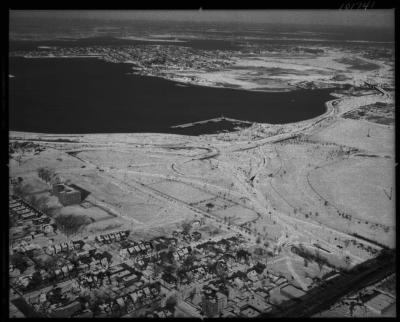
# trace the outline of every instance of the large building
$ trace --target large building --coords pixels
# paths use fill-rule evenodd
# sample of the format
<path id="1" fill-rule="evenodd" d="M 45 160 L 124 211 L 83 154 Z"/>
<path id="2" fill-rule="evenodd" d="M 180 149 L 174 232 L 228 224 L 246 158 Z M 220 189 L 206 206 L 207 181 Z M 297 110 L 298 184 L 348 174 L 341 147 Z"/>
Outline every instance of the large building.
<path id="1" fill-rule="evenodd" d="M 57 196 L 60 202 L 61 203 L 65 206 L 75 204 L 77 204 L 81 202 L 81 192 L 65 184 L 61 183 L 59 184 L 54 184 L 53 187 L 53 194 Z"/>
<path id="2" fill-rule="evenodd" d="M 365 303 L 365 306 L 375 313 L 382 315 L 389 311 L 396 302 L 395 298 L 385 294 L 379 293 L 379 294 L 371 299 Z"/>
<path id="3" fill-rule="evenodd" d="M 210 317 L 218 317 L 218 315 L 222 313 L 223 309 L 227 306 L 227 296 L 219 292 L 215 292 L 214 290 L 207 288 L 204 291 L 202 299 L 202 308 L 205 316 Z"/>

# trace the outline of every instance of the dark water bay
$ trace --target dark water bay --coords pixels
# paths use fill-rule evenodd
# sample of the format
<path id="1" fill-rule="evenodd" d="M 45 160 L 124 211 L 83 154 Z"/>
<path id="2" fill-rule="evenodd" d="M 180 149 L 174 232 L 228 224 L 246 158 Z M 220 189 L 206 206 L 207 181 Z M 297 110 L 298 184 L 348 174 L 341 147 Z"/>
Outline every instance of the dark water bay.
<path id="1" fill-rule="evenodd" d="M 9 73 L 16 77 L 9 79 L 9 130 L 48 133 L 124 133 L 143 132 L 176 133 L 195 135 L 203 133 L 210 133 L 223 129 L 214 126 L 198 128 L 170 129 L 171 126 L 210 119 L 222 116 L 235 119 L 269 123 L 288 123 L 313 118 L 325 112 L 325 102 L 331 98 L 332 89 L 310 90 L 299 90 L 287 93 L 269 93 L 219 88 L 212 88 L 197 86 L 179 86 L 174 82 L 154 77 L 128 75 L 131 71 L 131 65 L 108 63 L 97 59 L 75 58 L 51 58 L 29 59 L 15 57 L 10 58 Z M 232 129 L 227 125 L 226 130 Z"/>

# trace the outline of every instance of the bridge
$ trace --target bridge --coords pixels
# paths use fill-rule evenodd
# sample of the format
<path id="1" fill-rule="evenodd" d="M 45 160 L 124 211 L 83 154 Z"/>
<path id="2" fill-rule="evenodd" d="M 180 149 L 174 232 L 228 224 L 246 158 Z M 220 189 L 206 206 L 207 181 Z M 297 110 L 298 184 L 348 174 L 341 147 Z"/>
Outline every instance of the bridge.
<path id="1" fill-rule="evenodd" d="M 382 87 L 377 84 L 374 84 L 364 81 L 365 85 L 369 88 L 374 89 L 381 93 L 381 94 L 385 96 L 389 96 L 389 93 L 382 89 Z"/>

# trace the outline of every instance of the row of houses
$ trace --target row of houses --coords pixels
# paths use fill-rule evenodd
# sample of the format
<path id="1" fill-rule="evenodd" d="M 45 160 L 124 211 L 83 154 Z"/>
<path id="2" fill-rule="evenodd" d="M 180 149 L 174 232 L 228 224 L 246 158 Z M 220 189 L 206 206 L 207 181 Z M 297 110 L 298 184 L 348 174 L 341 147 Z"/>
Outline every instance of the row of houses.
<path id="1" fill-rule="evenodd" d="M 70 277 L 77 272 L 76 268 L 73 264 L 69 263 L 61 267 L 53 270 L 47 270 L 41 269 L 30 274 L 18 277 L 14 282 L 14 286 L 18 289 L 23 292 L 27 291 L 27 290 L 33 286 L 29 284 L 33 281 L 33 277 L 36 272 L 39 273 L 38 277 L 40 278 L 40 282 L 41 286 L 45 285 L 55 280 L 62 280 Z"/>
<path id="2" fill-rule="evenodd" d="M 107 272 L 105 268 L 102 268 L 104 269 L 93 271 L 91 271 L 85 274 L 80 275 L 78 278 L 78 283 L 83 286 L 91 288 L 100 284 L 102 285 L 103 284 L 103 280 L 106 276 L 106 272 Z"/>
<path id="3" fill-rule="evenodd" d="M 76 273 L 76 268 L 72 263 L 68 263 L 70 264 L 67 264 L 58 269 L 55 269 L 54 272 L 56 278 L 61 279 L 67 278 L 71 275 Z"/>
<path id="4" fill-rule="evenodd" d="M 173 230 L 172 235 L 174 238 L 178 238 L 188 243 L 192 242 L 193 241 L 197 241 L 201 239 L 201 233 L 197 231 L 195 231 L 190 234 L 189 232 L 179 231 L 174 231 Z"/>
<path id="5" fill-rule="evenodd" d="M 136 243 L 132 243 L 129 247 L 120 249 L 120 255 L 123 257 L 128 257 L 133 256 L 137 257 L 138 256 L 149 257 L 153 255 L 154 255 L 153 248 L 150 242 L 140 242 Z"/>
<path id="6" fill-rule="evenodd" d="M 191 250 L 189 247 L 184 247 L 177 249 L 173 254 L 174 259 L 177 261 L 181 261 L 185 259 L 189 254 Z"/>
<path id="7" fill-rule="evenodd" d="M 10 236 L 14 241 L 19 239 L 23 239 L 28 241 L 32 241 L 36 238 L 52 235 L 56 232 L 56 224 L 47 224 L 41 225 L 31 226 L 31 224 L 27 222 L 21 223 L 23 222 L 18 222 L 16 226 L 9 228 Z"/>
<path id="8" fill-rule="evenodd" d="M 111 243 L 116 241 L 120 241 L 125 239 L 129 236 L 129 232 L 128 230 L 126 231 L 120 231 L 107 234 L 101 235 L 95 237 L 95 241 L 101 244 L 106 244 Z"/>
<path id="9" fill-rule="evenodd" d="M 146 317 L 163 318 L 171 318 L 173 317 L 173 313 L 170 310 L 166 309 L 159 309 L 154 311 L 152 311 L 154 312 Z"/>
<path id="10" fill-rule="evenodd" d="M 161 299 L 160 294 L 160 289 L 158 284 L 151 284 L 153 285 L 148 285 L 140 289 L 123 296 L 115 299 L 107 303 L 102 304 L 98 306 L 99 312 L 95 317 L 105 317 L 114 315 L 121 316 L 119 315 L 129 314 L 146 306 L 154 304 L 159 303 Z"/>
<path id="11" fill-rule="evenodd" d="M 36 218 L 47 217 L 44 213 L 36 209 L 32 206 L 30 205 L 26 202 L 19 198 L 16 200 L 9 200 L 9 209 L 11 213 L 11 214 L 15 216 L 17 220 L 25 221 L 27 220 L 31 220 Z"/>
<path id="12" fill-rule="evenodd" d="M 60 243 L 58 244 L 49 246 L 45 248 L 45 252 L 50 255 L 59 254 L 57 253 L 65 252 L 69 252 L 75 250 L 80 250 L 86 244 L 82 240 L 78 240 L 74 241 L 68 240 L 70 241 Z"/>
<path id="13" fill-rule="evenodd" d="M 18 197 L 10 196 L 9 201 L 9 213 L 13 220 L 13 225 L 10 229 L 10 234 L 14 240 L 15 239 L 25 238 L 30 240 L 41 237 L 46 236 L 53 234 L 57 228 L 55 224 L 53 223 L 51 218 L 25 201 Z"/>
<path id="14" fill-rule="evenodd" d="M 176 246 L 178 241 L 176 238 L 172 237 L 173 238 L 163 237 L 158 237 L 156 238 L 155 238 L 150 241 L 152 246 L 154 250 L 159 252 L 160 251 L 168 249 L 169 246 Z"/>
<path id="15" fill-rule="evenodd" d="M 210 273 L 206 266 L 199 266 L 201 267 L 196 267 L 187 272 L 186 272 L 180 276 L 182 285 L 186 285 L 185 284 L 189 285 L 193 284 L 202 283 L 214 277 L 214 275 Z"/>
<path id="16" fill-rule="evenodd" d="M 35 244 L 20 243 L 11 248 L 12 253 L 17 253 L 24 254 L 31 251 L 38 249 L 42 249 L 41 248 L 39 245 Z"/>
<path id="17" fill-rule="evenodd" d="M 233 236 L 229 238 L 222 239 L 216 242 L 213 241 L 209 241 L 196 246 L 197 249 L 201 252 L 209 253 L 212 252 L 218 254 L 223 254 L 227 252 L 229 250 L 235 250 L 239 248 L 242 241 L 234 236 Z"/>

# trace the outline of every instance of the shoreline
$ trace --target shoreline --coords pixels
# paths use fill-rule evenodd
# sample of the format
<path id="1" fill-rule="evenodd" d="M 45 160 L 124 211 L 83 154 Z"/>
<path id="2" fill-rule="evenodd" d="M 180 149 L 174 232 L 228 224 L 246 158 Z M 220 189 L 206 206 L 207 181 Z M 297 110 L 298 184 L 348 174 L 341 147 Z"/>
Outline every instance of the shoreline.
<path id="1" fill-rule="evenodd" d="M 210 122 L 217 122 L 223 120 L 252 124 L 258 124 L 264 126 L 289 126 L 287 127 L 296 126 L 303 127 L 318 121 L 329 116 L 334 109 L 333 102 L 342 100 L 348 97 L 335 97 L 334 90 L 340 88 L 339 87 L 327 88 L 315 88 L 311 89 L 307 88 L 302 88 L 296 87 L 288 92 L 293 92 L 297 90 L 313 91 L 314 90 L 330 90 L 329 96 L 333 97 L 324 103 L 325 107 L 323 113 L 312 118 L 293 122 L 283 123 L 273 123 L 252 121 L 239 119 L 235 119 L 227 117 L 220 117 L 191 122 L 169 126 L 170 129 L 181 128 L 185 128 Z M 223 131 L 223 130 L 213 133 L 204 133 L 195 135 L 191 134 L 186 134 L 166 132 L 116 132 L 70 133 L 58 133 L 46 132 L 42 133 L 31 131 L 8 130 L 10 134 L 17 133 L 24 135 L 49 135 L 58 136 L 79 135 L 83 136 L 88 135 L 100 135 L 123 134 L 142 134 L 175 135 L 194 137 L 192 136 L 200 137 L 204 136 L 217 135 Z M 171 81 L 177 86 L 195 86 L 211 88 L 216 88 L 233 89 L 252 92 L 282 93 L 282 91 L 259 91 L 240 88 L 228 88 L 223 86 L 204 84 L 199 84 L 188 81 L 181 81 L 157 75 L 144 75 L 133 73 L 133 75 L 159 78 Z M 57 56 L 47 57 L 28 57 L 23 59 L 34 58 L 95 58 L 107 62 L 98 56 L 91 55 L 89 56 L 73 56 L 63 57 Z M 228 129 L 226 133 L 234 133 L 238 130 L 230 130 Z"/>
<path id="2" fill-rule="evenodd" d="M 277 87 L 272 87 L 268 88 L 267 86 L 261 87 L 251 87 L 249 88 L 242 85 L 226 83 L 199 81 L 188 79 L 191 77 L 198 77 L 196 76 L 187 76 L 177 75 L 172 72 L 163 72 L 163 74 L 155 74 L 139 68 L 134 61 L 127 61 L 119 62 L 111 61 L 105 58 L 100 54 L 94 54 L 92 55 L 64 55 L 42 56 L 30 56 L 20 55 L 12 56 L 9 58 L 39 59 L 73 59 L 80 58 L 91 59 L 89 58 L 98 59 L 106 63 L 117 64 L 125 64 L 132 65 L 131 72 L 126 75 L 153 77 L 170 81 L 176 83 L 177 86 L 197 86 L 211 88 L 218 88 L 234 90 L 241 90 L 253 92 L 274 93 L 285 93 L 300 90 L 306 90 L 334 88 L 343 85 L 339 83 L 331 87 L 319 87 L 315 84 L 315 88 L 307 88 L 301 85 L 301 83 L 297 84 L 287 84 L 287 86 Z M 196 73 L 201 75 L 201 72 Z"/>
<path id="3" fill-rule="evenodd" d="M 190 135 L 171 133 L 149 132 L 122 132 L 92 133 L 66 133 L 62 134 L 52 133 L 30 132 L 25 131 L 9 130 L 9 139 L 19 140 L 11 137 L 18 135 L 34 135 L 51 136 L 56 138 L 65 137 L 83 137 L 87 135 L 101 136 L 104 135 L 110 136 L 111 135 L 166 135 L 194 137 L 201 137 L 213 135 L 218 135 L 218 133 L 210 134 Z M 193 126 L 193 125 L 205 123 L 215 120 L 233 120 L 236 122 L 249 123 L 253 124 L 281 126 L 290 126 L 297 125 L 302 126 L 302 123 L 314 123 L 320 119 L 327 117 L 331 114 L 334 109 L 333 102 L 342 100 L 345 98 L 335 98 L 324 103 L 326 109 L 324 113 L 320 115 L 313 118 L 296 122 L 286 123 L 276 123 L 278 124 L 253 122 L 245 120 L 240 120 L 224 117 L 219 117 L 217 118 L 182 124 L 172 126 L 172 128 L 177 128 Z M 231 131 L 227 134 L 237 132 L 235 131 Z M 79 142 L 70 142 L 73 143 L 81 143 Z M 57 143 L 56 139 L 53 141 Z M 308 124 L 304 124 L 305 126 Z"/>

